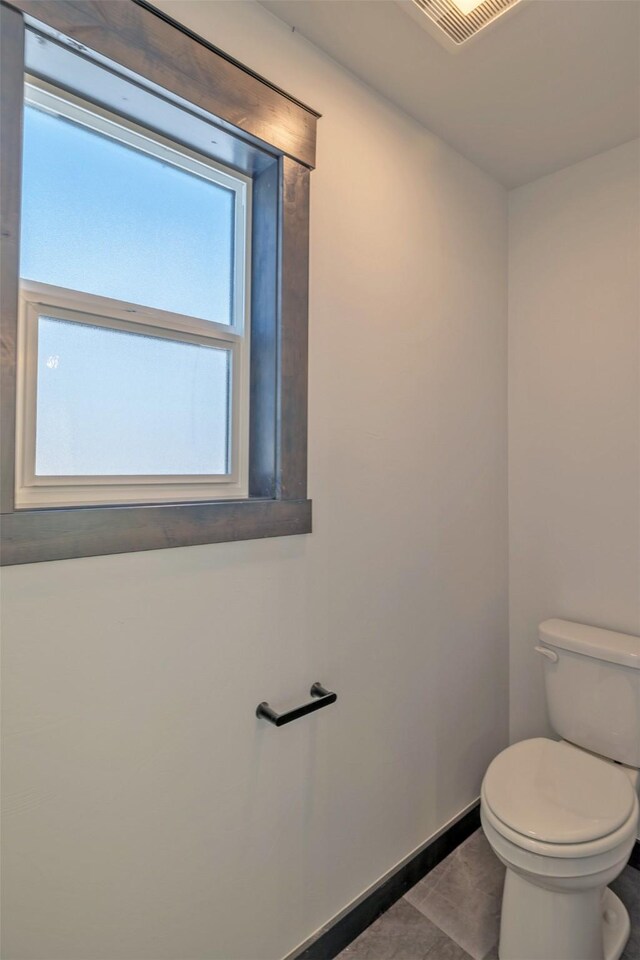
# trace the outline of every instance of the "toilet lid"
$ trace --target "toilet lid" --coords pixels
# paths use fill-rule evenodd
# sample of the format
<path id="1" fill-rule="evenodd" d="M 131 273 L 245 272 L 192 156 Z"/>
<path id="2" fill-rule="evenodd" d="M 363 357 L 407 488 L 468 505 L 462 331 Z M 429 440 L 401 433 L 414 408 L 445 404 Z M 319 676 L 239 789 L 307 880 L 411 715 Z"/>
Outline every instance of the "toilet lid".
<path id="1" fill-rule="evenodd" d="M 488 768 L 483 784 L 484 799 L 498 819 L 518 833 L 548 843 L 578 843 L 599 839 L 617 830 L 631 816 L 634 806 L 634 790 L 625 773 L 616 766 L 565 743 L 539 738 L 515 743 L 495 758 Z"/>

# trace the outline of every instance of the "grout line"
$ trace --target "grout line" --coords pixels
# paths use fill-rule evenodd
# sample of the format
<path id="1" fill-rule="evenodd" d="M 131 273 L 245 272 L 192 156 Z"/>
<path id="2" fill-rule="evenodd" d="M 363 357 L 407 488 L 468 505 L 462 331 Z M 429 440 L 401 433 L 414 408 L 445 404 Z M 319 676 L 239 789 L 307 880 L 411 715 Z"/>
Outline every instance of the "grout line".
<path id="1" fill-rule="evenodd" d="M 460 911 L 460 903 L 455 901 L 452 897 L 443 892 L 439 888 L 444 875 L 443 867 L 455 859 L 464 845 L 481 829 L 479 828 L 458 847 L 454 850 L 436 867 L 434 872 L 440 870 L 442 874 L 431 887 L 429 880 L 434 877 L 431 873 L 416 885 L 426 882 L 429 887 L 429 894 L 436 893 L 438 897 L 442 898 L 455 914 Z M 451 932 L 443 928 L 433 915 L 411 900 L 406 901 L 416 909 L 442 932 L 448 939 L 452 941 L 473 960 L 483 960 L 497 947 L 497 941 L 491 944 L 481 952 L 475 950 L 471 952 L 468 947 L 464 944 Z M 484 888 L 474 884 L 474 889 L 484 896 L 490 896 L 490 892 Z M 473 873 L 474 866 L 462 863 L 460 867 L 464 870 Z"/>

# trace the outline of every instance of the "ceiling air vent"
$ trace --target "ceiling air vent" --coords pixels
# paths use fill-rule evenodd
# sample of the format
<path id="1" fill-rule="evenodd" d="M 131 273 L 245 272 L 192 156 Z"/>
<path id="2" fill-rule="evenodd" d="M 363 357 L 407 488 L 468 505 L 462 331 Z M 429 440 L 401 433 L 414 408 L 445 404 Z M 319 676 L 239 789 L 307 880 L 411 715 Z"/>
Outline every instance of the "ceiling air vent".
<path id="1" fill-rule="evenodd" d="M 428 30 L 449 49 L 457 49 L 477 34 L 484 28 L 523 1 L 521 0 L 455 0 L 401 0 L 400 5 L 415 19 L 419 19 Z M 425 17 L 430 21 L 428 26 Z"/>

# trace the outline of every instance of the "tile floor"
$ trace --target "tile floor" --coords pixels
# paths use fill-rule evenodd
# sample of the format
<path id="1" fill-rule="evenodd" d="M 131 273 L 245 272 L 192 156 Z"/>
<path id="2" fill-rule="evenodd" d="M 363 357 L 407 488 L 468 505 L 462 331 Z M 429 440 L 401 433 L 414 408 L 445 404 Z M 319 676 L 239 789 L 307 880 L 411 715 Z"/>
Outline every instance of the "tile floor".
<path id="1" fill-rule="evenodd" d="M 339 956 L 340 960 L 463 960 L 497 960 L 500 908 L 504 869 L 491 850 L 482 832 L 478 830 L 347 947 Z M 621 960 L 640 960 L 640 871 L 628 866 L 611 886 L 628 908 L 633 931 Z"/>

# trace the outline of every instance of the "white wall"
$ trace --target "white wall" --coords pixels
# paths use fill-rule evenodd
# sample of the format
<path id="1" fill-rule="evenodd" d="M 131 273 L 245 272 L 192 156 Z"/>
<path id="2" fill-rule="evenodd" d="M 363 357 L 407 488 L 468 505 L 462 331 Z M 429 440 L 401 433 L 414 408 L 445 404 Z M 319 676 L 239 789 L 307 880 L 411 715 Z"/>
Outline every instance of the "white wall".
<path id="1" fill-rule="evenodd" d="M 533 651 L 538 621 L 556 616 L 640 635 L 640 187 L 639 144 L 636 140 L 513 191 L 510 195 L 509 350 L 510 587 L 510 695 L 511 739 L 516 740 L 547 731 L 541 663 Z"/>
<path id="2" fill-rule="evenodd" d="M 7 794 L 4 871 L 6 959 L 131 960 L 266 960 L 286 954 L 476 797 L 486 764 L 507 741 L 506 304 L 506 195 L 500 186 L 252 3 L 161 3 L 163 8 L 320 111 L 318 166 L 312 181 L 310 397 L 310 492 L 314 501 L 314 533 L 305 537 L 199 547 L 16 567 L 4 575 L 5 787 Z M 280 731 L 255 721 L 254 706 L 265 698 L 281 709 L 302 700 L 315 679 L 338 691 L 338 705 Z"/>

